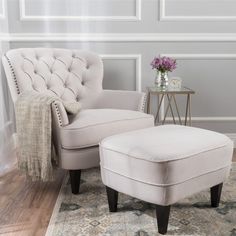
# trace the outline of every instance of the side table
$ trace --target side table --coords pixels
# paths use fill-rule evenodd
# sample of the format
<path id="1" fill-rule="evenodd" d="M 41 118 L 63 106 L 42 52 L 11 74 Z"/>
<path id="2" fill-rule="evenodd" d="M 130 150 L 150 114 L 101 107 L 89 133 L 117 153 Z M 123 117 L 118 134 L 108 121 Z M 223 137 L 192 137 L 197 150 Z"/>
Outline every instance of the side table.
<path id="1" fill-rule="evenodd" d="M 152 95 L 157 96 L 157 112 L 155 116 L 155 123 L 160 123 L 165 124 L 168 112 L 170 110 L 172 118 L 173 118 L 173 123 L 176 124 L 178 119 L 179 124 L 181 125 L 185 125 L 189 124 L 190 127 L 191 125 L 191 95 L 195 94 L 195 91 L 186 87 L 181 87 L 183 88 L 177 90 L 166 88 L 168 89 L 164 89 L 157 87 L 148 87 L 147 90 L 148 90 L 147 99 L 147 113 L 149 113 L 150 115 L 151 109 L 151 97 Z M 176 95 L 181 95 L 186 96 L 186 106 L 184 120 L 182 120 L 180 114 L 178 105 L 176 99 Z M 161 108 L 164 102 L 164 101 L 166 97 L 167 102 L 167 106 L 165 111 L 164 112 L 164 117 L 161 122 L 160 120 L 160 116 Z M 177 117 L 177 119 L 174 112 L 174 108 L 176 109 Z"/>

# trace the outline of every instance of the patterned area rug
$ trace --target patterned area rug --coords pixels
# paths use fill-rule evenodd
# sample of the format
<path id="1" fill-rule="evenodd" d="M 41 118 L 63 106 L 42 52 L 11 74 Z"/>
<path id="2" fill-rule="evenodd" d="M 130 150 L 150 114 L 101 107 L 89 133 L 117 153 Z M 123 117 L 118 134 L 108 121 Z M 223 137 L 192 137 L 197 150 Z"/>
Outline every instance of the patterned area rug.
<path id="1" fill-rule="evenodd" d="M 68 176 L 65 179 L 58 197 L 49 226 L 47 232 L 46 236 L 85 236 L 89 235 L 93 236 L 97 235 L 132 236 L 147 236 L 158 235 L 157 228 L 155 209 L 153 205 L 119 193 L 118 213 L 109 213 L 105 189 L 101 181 L 99 169 L 95 168 L 82 172 L 82 177 L 81 194 L 77 195 L 71 194 Z M 210 208 L 210 194 L 208 190 L 195 195 L 180 202 L 172 207 L 167 235 L 179 235 L 236 236 L 236 163 L 232 169 L 230 178 L 224 185 L 222 195 L 222 200 L 219 208 Z"/>

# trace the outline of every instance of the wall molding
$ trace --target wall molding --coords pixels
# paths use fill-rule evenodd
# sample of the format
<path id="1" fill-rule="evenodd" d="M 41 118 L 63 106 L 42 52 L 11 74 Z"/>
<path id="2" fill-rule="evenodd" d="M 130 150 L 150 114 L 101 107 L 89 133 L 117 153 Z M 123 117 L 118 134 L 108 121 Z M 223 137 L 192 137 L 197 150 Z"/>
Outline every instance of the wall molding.
<path id="1" fill-rule="evenodd" d="M 235 60 L 236 58 L 236 54 L 161 54 L 161 56 L 174 57 L 172 58 L 183 60 Z"/>
<path id="2" fill-rule="evenodd" d="M 5 19 L 6 15 L 5 2 L 5 0 L 2 0 L 1 9 L 2 7 L 2 13 L 0 15 L 0 20 L 1 20 Z"/>
<path id="3" fill-rule="evenodd" d="M 55 33 L 13 33 L 9 34 L 0 34 L 1 39 L 5 41 L 18 42 L 34 41 L 39 42 L 51 41 L 66 42 L 236 42 L 236 33 L 223 33 L 219 34 L 215 33 L 180 33 L 130 33 L 102 33 L 98 34 L 90 33 L 61 33 L 63 34 Z"/>
<path id="4" fill-rule="evenodd" d="M 236 122 L 236 117 L 223 117 L 225 116 L 221 117 L 215 116 L 213 117 L 193 117 L 191 118 L 193 122 Z M 167 116 L 166 121 L 171 121 L 173 120 L 172 117 L 168 117 Z M 186 117 L 181 117 L 182 120 L 186 119 L 184 118 Z"/>
<path id="5" fill-rule="evenodd" d="M 159 20 L 162 21 L 236 21 L 236 15 L 234 16 L 206 16 L 208 15 L 202 16 L 190 16 L 186 15 L 174 16 L 175 15 L 167 16 L 166 13 L 166 0 L 158 0 L 160 1 L 159 8 Z"/>
<path id="6" fill-rule="evenodd" d="M 142 74 L 141 70 L 142 62 L 142 56 L 139 54 L 100 54 L 101 58 L 107 60 L 105 59 L 112 60 L 128 60 L 132 59 L 135 60 L 136 66 L 136 73 L 135 71 L 136 77 L 136 91 L 142 92 Z"/>
<path id="7" fill-rule="evenodd" d="M 19 4 L 20 18 L 21 21 L 140 21 L 142 13 L 141 15 L 142 8 L 141 3 L 142 5 L 142 0 L 135 0 L 135 15 L 133 16 L 84 16 L 78 16 L 76 15 L 72 16 L 68 16 L 64 15 L 60 16 L 54 15 L 56 16 L 50 15 L 39 16 L 35 15 L 26 15 L 25 8 L 25 0 L 20 0 Z"/>
<path id="8" fill-rule="evenodd" d="M 236 54 L 162 54 L 159 56 L 165 56 L 170 57 L 181 60 L 236 60 Z M 198 122 L 236 122 L 236 117 L 192 117 L 192 120 Z M 184 120 L 184 116 L 180 119 Z M 173 118 L 169 118 L 167 119 L 171 119 Z"/>

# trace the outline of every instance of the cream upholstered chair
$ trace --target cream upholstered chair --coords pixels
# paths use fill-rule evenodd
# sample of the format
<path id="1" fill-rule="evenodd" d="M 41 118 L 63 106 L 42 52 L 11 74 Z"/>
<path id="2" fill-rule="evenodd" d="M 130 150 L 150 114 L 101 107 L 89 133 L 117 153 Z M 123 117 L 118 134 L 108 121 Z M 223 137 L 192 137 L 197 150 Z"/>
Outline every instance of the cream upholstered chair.
<path id="1" fill-rule="evenodd" d="M 63 49 L 41 48 L 22 48 L 8 51 L 3 58 L 3 63 L 7 78 L 8 83 L 13 101 L 17 101 L 17 96 L 21 93 L 30 90 L 56 95 L 65 101 L 78 101 L 82 104 L 82 109 L 77 116 L 71 117 L 68 116 L 63 106 L 59 101 L 52 104 L 53 126 L 53 139 L 57 154 L 59 157 L 61 168 L 69 170 L 70 174 L 71 184 L 73 193 L 78 193 L 80 180 L 81 169 L 91 168 L 99 165 L 99 159 L 98 144 L 104 138 L 111 135 L 128 131 L 149 127 L 154 125 L 153 117 L 142 112 L 144 108 L 145 98 L 145 94 L 140 92 L 103 90 L 102 86 L 103 76 L 103 63 L 99 56 L 91 52 L 85 51 Z"/>

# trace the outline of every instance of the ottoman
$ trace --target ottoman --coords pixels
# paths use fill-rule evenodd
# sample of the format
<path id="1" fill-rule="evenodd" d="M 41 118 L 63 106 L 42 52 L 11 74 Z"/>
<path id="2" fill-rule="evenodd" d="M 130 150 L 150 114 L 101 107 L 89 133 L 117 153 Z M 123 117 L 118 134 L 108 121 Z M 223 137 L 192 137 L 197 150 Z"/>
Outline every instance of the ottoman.
<path id="1" fill-rule="evenodd" d="M 109 137 L 103 140 L 100 144 L 100 161 L 102 181 L 106 187 L 109 206 L 109 210 L 113 212 L 117 211 L 118 192 L 120 192 L 156 205 L 156 209 L 158 228 L 159 233 L 165 234 L 167 231 L 170 209 L 171 205 L 188 196 L 203 190 L 210 188 L 211 192 L 211 206 L 216 208 L 219 204 L 223 182 L 228 177 L 231 166 L 233 151 L 233 142 L 226 136 L 222 134 L 197 128 L 175 125 L 164 125 L 120 134 Z"/>

